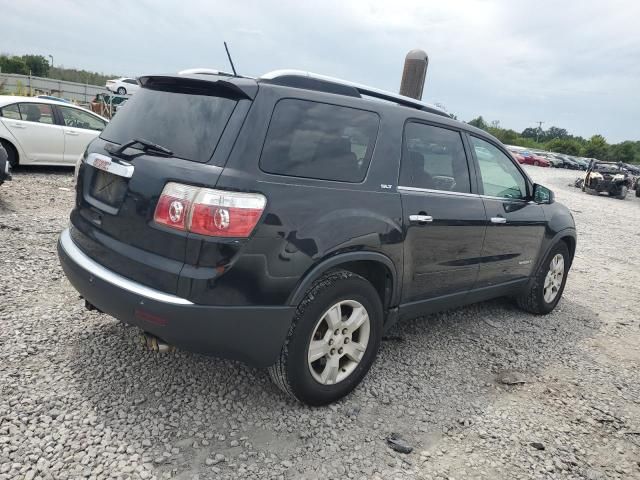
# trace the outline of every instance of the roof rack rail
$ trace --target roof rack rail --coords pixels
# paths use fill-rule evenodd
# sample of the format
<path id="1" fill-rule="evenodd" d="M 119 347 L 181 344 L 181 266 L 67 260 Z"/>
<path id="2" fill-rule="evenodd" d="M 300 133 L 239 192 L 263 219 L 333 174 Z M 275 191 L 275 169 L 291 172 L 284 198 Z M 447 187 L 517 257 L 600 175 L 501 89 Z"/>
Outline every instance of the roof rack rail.
<path id="1" fill-rule="evenodd" d="M 287 84 L 287 80 L 291 80 L 291 86 L 301 86 L 296 80 L 304 78 L 350 88 L 355 90 L 361 95 L 367 96 L 395 103 L 409 107 L 443 116 L 450 117 L 448 113 L 437 107 L 415 99 L 383 90 L 349 81 L 305 71 L 295 70 L 275 70 L 262 75 L 258 80 L 276 81 L 280 84 Z M 341 93 L 336 90 L 331 93 Z"/>

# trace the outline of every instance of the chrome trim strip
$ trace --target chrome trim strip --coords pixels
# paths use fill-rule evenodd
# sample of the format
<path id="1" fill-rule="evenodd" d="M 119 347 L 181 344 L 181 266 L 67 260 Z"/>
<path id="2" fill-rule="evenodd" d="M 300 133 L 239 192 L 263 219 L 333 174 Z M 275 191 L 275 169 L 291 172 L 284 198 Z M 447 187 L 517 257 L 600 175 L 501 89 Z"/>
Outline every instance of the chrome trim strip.
<path id="1" fill-rule="evenodd" d="M 503 201 L 522 202 L 528 202 L 524 199 L 519 199 L 493 196 L 476 194 L 470 193 L 439 190 L 404 186 L 398 186 L 397 190 L 401 192 L 403 191 L 407 192 L 424 193 L 430 193 L 455 196 L 473 197 L 499 200 Z"/>
<path id="2" fill-rule="evenodd" d="M 114 162 L 110 157 L 97 153 L 90 153 L 85 161 L 88 164 L 98 169 L 126 178 L 131 178 L 134 172 L 134 166 L 129 164 L 119 163 Z"/>
<path id="3" fill-rule="evenodd" d="M 397 189 L 399 191 L 413 192 L 422 193 L 430 193 L 448 195 L 454 196 L 475 197 L 480 197 L 480 195 L 471 193 L 459 192 L 449 191 L 443 190 L 429 189 L 414 187 L 402 186 L 398 186 Z"/>
<path id="4" fill-rule="evenodd" d="M 93 260 L 81 251 L 72 240 L 70 234 L 68 227 L 60 234 L 60 244 L 69 257 L 79 266 L 93 275 L 111 284 L 135 294 L 157 301 L 179 305 L 194 305 L 191 301 L 169 294 L 161 292 L 128 279 L 107 269 Z"/>

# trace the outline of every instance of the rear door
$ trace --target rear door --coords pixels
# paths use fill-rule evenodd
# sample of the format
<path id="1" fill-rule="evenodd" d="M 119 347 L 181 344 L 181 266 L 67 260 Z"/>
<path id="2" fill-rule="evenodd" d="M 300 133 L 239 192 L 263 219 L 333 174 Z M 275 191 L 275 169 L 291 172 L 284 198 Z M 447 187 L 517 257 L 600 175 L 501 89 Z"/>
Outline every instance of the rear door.
<path id="1" fill-rule="evenodd" d="M 96 116 L 77 108 L 64 106 L 56 106 L 61 115 L 64 126 L 63 130 L 65 143 L 64 148 L 64 156 L 63 161 L 73 166 L 78 159 L 84 152 L 87 146 L 105 127 L 107 122 Z"/>
<path id="2" fill-rule="evenodd" d="M 478 177 L 488 220 L 477 287 L 486 287 L 527 278 L 531 273 L 540 249 L 546 223 L 543 208 L 530 200 L 530 183 L 515 161 L 504 151 L 495 144 L 474 136 L 470 136 L 470 141 L 477 164 Z"/>
<path id="3" fill-rule="evenodd" d="M 211 81 L 203 82 L 172 77 L 152 79 L 129 102 L 126 109 L 116 115 L 98 139 L 90 144 L 85 161 L 79 171 L 77 205 L 72 214 L 72 238 L 86 253 L 108 268 L 151 287 L 170 293 L 178 292 L 178 279 L 185 260 L 188 236 L 186 232 L 156 224 L 153 219 L 158 198 L 168 182 L 199 186 L 215 186 L 242 119 L 251 103 L 247 99 L 241 100 L 237 92 Z M 122 149 L 122 145 L 136 138 L 161 145 L 171 151 L 169 155 L 137 145 Z"/>
<path id="4" fill-rule="evenodd" d="M 43 163 L 54 164 L 63 162 L 64 146 L 64 139 L 62 127 L 56 124 L 52 105 L 46 103 L 23 102 L 7 106 L 2 108 L 2 122 L 15 138 L 28 158 L 20 160 L 26 163 Z"/>
<path id="5" fill-rule="evenodd" d="M 404 142 L 399 187 L 402 199 L 405 240 L 403 303 L 417 302 L 445 295 L 465 292 L 472 288 L 476 280 L 486 226 L 486 217 L 482 200 L 473 190 L 469 165 L 460 131 L 412 121 L 405 125 Z"/>

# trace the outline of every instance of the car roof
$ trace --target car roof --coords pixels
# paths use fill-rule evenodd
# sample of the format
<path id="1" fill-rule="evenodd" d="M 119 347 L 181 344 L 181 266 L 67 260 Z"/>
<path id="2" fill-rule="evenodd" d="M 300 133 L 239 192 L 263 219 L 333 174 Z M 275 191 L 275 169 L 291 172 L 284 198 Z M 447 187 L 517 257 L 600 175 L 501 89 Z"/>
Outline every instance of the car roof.
<path id="1" fill-rule="evenodd" d="M 109 120 L 88 109 L 79 106 L 72 103 L 61 101 L 47 99 L 38 97 L 16 96 L 8 96 L 0 95 L 0 107 L 1 107 L 15 103 L 23 102 L 34 103 L 48 104 L 74 108 L 87 112 L 104 120 L 109 122 Z"/>

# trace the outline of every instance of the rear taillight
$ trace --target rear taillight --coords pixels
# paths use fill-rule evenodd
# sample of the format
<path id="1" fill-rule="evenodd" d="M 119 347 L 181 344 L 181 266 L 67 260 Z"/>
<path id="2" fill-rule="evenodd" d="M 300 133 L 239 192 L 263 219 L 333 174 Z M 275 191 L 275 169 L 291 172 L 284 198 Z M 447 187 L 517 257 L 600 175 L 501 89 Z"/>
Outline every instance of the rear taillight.
<path id="1" fill-rule="evenodd" d="M 154 218 L 155 222 L 172 228 L 208 236 L 227 237 L 248 237 L 258 223 L 266 204 L 266 199 L 262 194 L 233 192 L 190 186 L 172 182 L 167 184 L 163 190 L 156 207 Z"/>

